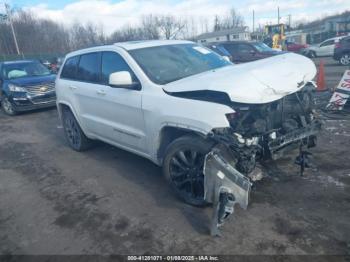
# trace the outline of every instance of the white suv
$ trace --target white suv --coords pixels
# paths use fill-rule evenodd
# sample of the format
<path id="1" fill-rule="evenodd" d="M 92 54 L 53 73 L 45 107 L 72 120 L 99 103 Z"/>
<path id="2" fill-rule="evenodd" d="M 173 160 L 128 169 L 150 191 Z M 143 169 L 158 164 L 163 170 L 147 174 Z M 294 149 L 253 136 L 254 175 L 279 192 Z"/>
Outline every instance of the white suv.
<path id="1" fill-rule="evenodd" d="M 186 202 L 195 205 L 205 205 L 208 200 L 204 195 L 207 190 L 204 180 L 211 168 L 206 165 L 207 157 L 215 148 L 217 155 L 221 152 L 221 157 L 235 169 L 236 174 L 240 174 L 252 180 L 250 175 L 256 172 L 256 162 L 269 158 L 276 159 L 288 151 L 299 146 L 313 146 L 319 125 L 313 116 L 313 103 L 312 94 L 314 87 L 310 82 L 315 76 L 316 70 L 312 61 L 305 57 L 296 54 L 288 53 L 247 64 L 235 65 L 227 61 L 212 51 L 189 41 L 143 41 L 120 43 L 81 50 L 68 54 L 56 79 L 57 106 L 69 145 L 76 151 L 86 150 L 93 140 L 100 140 L 140 155 L 163 167 L 164 174 L 178 195 Z M 305 155 L 300 155 L 299 161 L 301 165 L 306 166 Z"/>

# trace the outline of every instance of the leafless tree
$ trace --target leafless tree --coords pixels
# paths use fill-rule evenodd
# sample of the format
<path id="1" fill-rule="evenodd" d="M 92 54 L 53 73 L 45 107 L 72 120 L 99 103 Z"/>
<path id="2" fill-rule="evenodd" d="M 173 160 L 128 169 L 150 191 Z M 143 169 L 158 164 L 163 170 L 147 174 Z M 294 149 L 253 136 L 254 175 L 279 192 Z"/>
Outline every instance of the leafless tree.
<path id="1" fill-rule="evenodd" d="M 149 40 L 154 39 L 159 39 L 160 37 L 156 16 L 155 16 L 151 14 L 150 15 L 146 15 L 142 17 L 142 19 L 141 24 L 142 24 L 141 28 L 143 32 L 144 38 Z"/>
<path id="2" fill-rule="evenodd" d="M 184 29 L 186 24 L 185 20 L 180 19 L 182 18 L 177 18 L 171 15 L 163 15 L 165 16 L 160 16 L 156 17 L 157 25 L 161 33 L 165 39 L 175 39 L 182 33 Z"/>
<path id="3" fill-rule="evenodd" d="M 229 12 L 224 16 L 220 18 L 218 15 L 215 16 L 214 21 L 214 26 L 213 30 L 216 31 L 222 30 L 225 29 L 230 29 L 239 27 L 243 27 L 245 23 L 243 17 L 233 8 L 231 8 Z"/>

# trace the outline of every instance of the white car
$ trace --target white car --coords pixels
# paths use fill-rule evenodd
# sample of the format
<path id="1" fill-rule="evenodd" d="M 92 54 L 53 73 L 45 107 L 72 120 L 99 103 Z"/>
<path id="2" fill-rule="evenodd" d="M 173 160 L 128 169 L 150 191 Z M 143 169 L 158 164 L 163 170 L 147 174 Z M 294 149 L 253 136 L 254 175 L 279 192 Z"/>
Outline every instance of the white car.
<path id="1" fill-rule="evenodd" d="M 319 44 L 310 46 L 307 48 L 306 48 L 304 52 L 307 56 L 312 57 L 318 57 L 329 56 L 333 56 L 335 47 L 335 45 L 338 41 L 344 37 L 333 37 L 335 38 L 331 38 L 324 41 Z"/>
<path id="2" fill-rule="evenodd" d="M 96 47 L 73 52 L 67 55 L 56 80 L 57 105 L 69 145 L 78 152 L 88 148 L 92 140 L 101 140 L 149 159 L 163 168 L 164 174 L 178 195 L 186 202 L 195 205 L 202 205 L 215 200 L 209 199 L 212 175 L 214 154 L 216 160 L 221 159 L 230 164 L 233 175 L 240 178 L 233 182 L 244 187 L 249 194 L 250 182 L 255 179 L 250 174 L 256 174 L 256 162 L 265 159 L 276 159 L 292 149 L 301 146 L 309 147 L 314 145 L 315 136 L 319 128 L 319 122 L 314 118 L 312 93 L 315 88 L 310 82 L 316 74 L 315 64 L 306 57 L 292 53 L 288 53 L 247 64 L 235 65 L 208 49 L 190 41 L 154 41 L 128 42 Z M 218 178 L 223 178 L 222 174 L 218 172 Z"/>

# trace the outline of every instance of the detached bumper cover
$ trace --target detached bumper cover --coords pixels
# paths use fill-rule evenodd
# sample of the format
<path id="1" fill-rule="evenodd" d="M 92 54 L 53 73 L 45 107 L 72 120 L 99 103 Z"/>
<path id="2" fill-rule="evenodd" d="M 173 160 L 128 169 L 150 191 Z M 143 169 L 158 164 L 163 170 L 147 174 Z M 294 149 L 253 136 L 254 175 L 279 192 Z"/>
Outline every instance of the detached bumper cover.
<path id="1" fill-rule="evenodd" d="M 211 224 L 211 236 L 221 236 L 219 229 L 227 218 L 233 213 L 235 204 L 239 204 L 243 209 L 247 209 L 251 187 L 251 183 L 248 177 L 247 177 L 242 174 L 230 164 L 231 160 L 230 155 L 227 148 L 214 148 L 211 152 L 206 155 L 204 167 L 204 197 L 207 202 L 213 204 L 213 212 Z"/>

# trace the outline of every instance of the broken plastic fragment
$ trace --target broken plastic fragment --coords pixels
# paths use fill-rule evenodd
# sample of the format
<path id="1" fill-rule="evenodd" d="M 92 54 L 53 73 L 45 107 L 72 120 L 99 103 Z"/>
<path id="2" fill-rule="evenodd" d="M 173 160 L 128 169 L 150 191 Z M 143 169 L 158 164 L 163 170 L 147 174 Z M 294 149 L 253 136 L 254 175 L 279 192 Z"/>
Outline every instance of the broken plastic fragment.
<path id="1" fill-rule="evenodd" d="M 244 210 L 248 207 L 250 189 L 252 184 L 249 179 L 233 167 L 230 163 L 234 163 L 234 159 L 230 159 L 230 155 L 229 152 L 223 152 L 224 149 L 214 148 L 211 152 L 206 155 L 204 169 L 204 197 L 206 201 L 213 204 L 213 212 L 211 228 L 211 235 L 216 236 L 220 235 L 219 227 L 221 227 L 226 219 L 234 212 L 234 206 L 237 202 Z"/>

